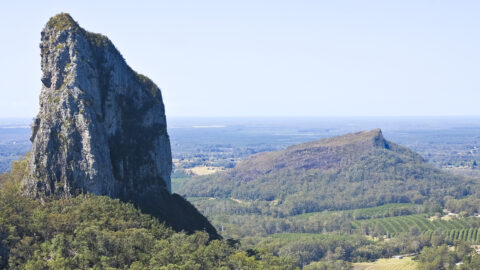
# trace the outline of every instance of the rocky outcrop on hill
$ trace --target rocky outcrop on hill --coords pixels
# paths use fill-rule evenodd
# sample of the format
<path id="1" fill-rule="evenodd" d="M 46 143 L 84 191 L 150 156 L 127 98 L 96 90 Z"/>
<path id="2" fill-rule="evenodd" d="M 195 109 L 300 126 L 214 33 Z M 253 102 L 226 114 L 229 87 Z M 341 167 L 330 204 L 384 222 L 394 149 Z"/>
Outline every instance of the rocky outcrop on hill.
<path id="1" fill-rule="evenodd" d="M 290 146 L 283 151 L 268 152 L 255 155 L 241 162 L 233 169 L 228 173 L 244 181 L 248 181 L 277 170 L 284 168 L 296 171 L 300 171 L 316 169 L 326 171 L 330 171 L 342 168 L 348 168 L 355 165 L 363 158 L 373 155 L 379 151 L 386 151 L 388 154 L 401 156 L 404 162 L 424 163 L 424 159 L 420 155 L 385 139 L 380 129 L 358 132 Z"/>
<path id="2" fill-rule="evenodd" d="M 62 197 L 85 193 L 104 195 L 132 202 L 145 212 L 155 215 L 176 229 L 190 231 L 204 229 L 216 235 L 214 228 L 183 198 L 175 194 L 170 194 L 170 175 L 172 167 L 171 151 L 161 90 L 147 77 L 137 73 L 128 66 L 123 57 L 108 38 L 102 35 L 88 32 L 82 28 L 67 14 L 60 14 L 49 20 L 41 34 L 41 45 L 42 89 L 40 97 L 40 110 L 32 126 L 32 150 L 28 157 L 28 175 L 23 184 L 24 193 L 33 197 L 57 196 Z"/>
<path id="3" fill-rule="evenodd" d="M 246 201 L 264 201 L 276 215 L 290 215 L 327 210 L 341 210 L 376 206 L 388 203 L 423 203 L 427 201 L 441 202 L 447 195 L 458 198 L 472 194 L 474 187 L 473 182 L 449 174 L 431 166 L 418 154 L 413 151 L 385 139 L 380 129 L 375 129 L 328 138 L 291 146 L 283 150 L 256 154 L 238 163 L 234 168 L 221 173 L 195 178 L 183 186 L 179 192 L 191 197 L 217 197 L 234 198 Z"/>

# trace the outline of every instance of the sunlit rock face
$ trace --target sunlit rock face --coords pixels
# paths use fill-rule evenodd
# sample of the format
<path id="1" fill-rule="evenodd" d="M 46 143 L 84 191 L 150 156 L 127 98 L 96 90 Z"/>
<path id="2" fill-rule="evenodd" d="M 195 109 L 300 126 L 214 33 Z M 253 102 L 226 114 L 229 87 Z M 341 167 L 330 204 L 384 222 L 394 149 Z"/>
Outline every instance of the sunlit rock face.
<path id="1" fill-rule="evenodd" d="M 24 194 L 35 197 L 54 196 L 70 196 L 82 193 L 91 193 L 113 197 L 132 202 L 146 212 L 160 217 L 180 229 L 205 229 L 215 231 L 204 217 L 199 214 L 189 203 L 179 196 L 170 194 L 170 176 L 172 168 L 171 148 L 167 129 L 164 105 L 160 89 L 148 78 L 132 70 L 110 40 L 102 35 L 88 32 L 82 28 L 67 14 L 62 13 L 50 19 L 41 34 L 41 45 L 42 90 L 40 96 L 40 110 L 32 126 L 32 150 L 28 157 L 29 163 L 27 177 L 23 183 Z M 173 209 L 190 211 L 190 218 L 181 213 L 171 213 Z M 188 224 L 183 224 L 189 219 L 198 225 L 191 228 Z"/>

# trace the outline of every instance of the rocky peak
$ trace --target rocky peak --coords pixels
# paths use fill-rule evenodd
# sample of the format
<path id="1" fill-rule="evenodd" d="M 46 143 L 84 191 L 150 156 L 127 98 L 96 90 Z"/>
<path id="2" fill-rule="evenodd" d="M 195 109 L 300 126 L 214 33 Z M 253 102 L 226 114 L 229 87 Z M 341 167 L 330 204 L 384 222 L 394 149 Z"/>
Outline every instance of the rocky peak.
<path id="1" fill-rule="evenodd" d="M 379 147 L 383 147 L 388 148 L 388 144 L 383 135 L 382 130 L 378 128 L 373 130 L 356 132 L 329 138 L 322 139 L 315 141 L 293 146 L 294 148 L 322 146 L 325 147 L 344 147 L 350 145 L 354 145 L 368 147 L 373 147 L 371 146 Z"/>
<path id="2" fill-rule="evenodd" d="M 113 197 L 132 202 L 147 212 L 162 217 L 169 223 L 183 223 L 176 228 L 189 229 L 182 219 L 182 213 L 178 213 L 175 222 L 168 222 L 173 209 L 190 212 L 189 218 L 204 219 L 200 222 L 211 231 L 215 231 L 209 223 L 190 205 L 181 198 L 170 195 L 170 176 L 172 165 L 170 144 L 167 128 L 164 106 L 160 89 L 147 77 L 137 73 L 128 66 L 122 56 L 109 39 L 102 35 L 89 32 L 80 27 L 68 14 L 62 13 L 49 20 L 41 34 L 41 48 L 42 87 L 40 98 L 40 110 L 32 126 L 32 150 L 29 156 L 28 175 L 23 184 L 24 191 L 28 196 L 41 197 L 50 195 L 57 196 L 69 196 L 86 192 Z"/>
<path id="3" fill-rule="evenodd" d="M 88 32 L 83 29 L 67 14 L 60 14 L 50 19 L 42 33 L 41 50 L 43 75 L 42 80 L 43 85 L 40 100 L 40 111 L 32 128 L 33 151 L 31 157 L 31 177 L 27 184 L 27 191 L 33 195 L 50 194 L 65 195 L 86 192 L 119 197 L 128 196 L 134 190 L 155 186 L 170 189 L 171 156 L 169 138 L 167 133 L 164 107 L 160 91 L 157 86 L 146 77 L 136 73 L 126 64 L 122 56 L 105 36 Z"/>
<path id="4" fill-rule="evenodd" d="M 384 137 L 380 128 L 368 131 L 362 131 L 318 140 L 291 146 L 284 150 L 256 154 L 240 162 L 231 170 L 228 173 L 246 181 L 249 181 L 261 175 L 284 169 L 289 169 L 293 171 L 299 171 L 315 169 L 326 170 L 337 170 L 338 168 L 351 166 L 363 158 L 387 151 L 391 153 L 406 153 L 414 159 L 420 161 L 424 160 L 419 155 L 394 143 L 387 141 Z"/>
<path id="5" fill-rule="evenodd" d="M 378 147 L 385 148 L 389 149 L 389 145 L 387 141 L 384 137 L 382 132 L 381 129 L 376 129 L 372 131 L 374 135 L 373 137 L 374 145 Z"/>

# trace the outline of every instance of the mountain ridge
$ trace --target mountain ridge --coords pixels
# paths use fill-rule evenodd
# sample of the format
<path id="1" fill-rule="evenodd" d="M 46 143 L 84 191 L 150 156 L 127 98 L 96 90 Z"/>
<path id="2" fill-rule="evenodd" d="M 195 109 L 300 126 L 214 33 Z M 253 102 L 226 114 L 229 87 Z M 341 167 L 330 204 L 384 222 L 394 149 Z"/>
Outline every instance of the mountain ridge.
<path id="1" fill-rule="evenodd" d="M 380 129 L 358 132 L 291 146 L 279 151 L 256 154 L 240 162 L 232 169 L 223 173 L 195 178 L 183 186 L 179 193 L 189 197 L 203 196 L 207 197 L 234 198 L 242 200 L 262 202 L 267 205 L 271 214 L 285 216 L 327 210 L 338 210 L 371 207 L 389 203 L 422 203 L 426 201 L 441 202 L 447 196 L 462 197 L 473 193 L 473 183 L 462 178 L 448 174 L 426 163 L 420 155 L 406 148 L 385 139 Z"/>
<path id="2" fill-rule="evenodd" d="M 257 176 L 261 173 L 267 173 L 273 170 L 288 166 L 293 169 L 300 170 L 316 169 L 331 170 L 338 168 L 340 166 L 347 166 L 351 164 L 351 160 L 342 159 L 342 154 L 349 151 L 355 151 L 355 154 L 364 154 L 379 149 L 384 149 L 394 151 L 400 151 L 405 152 L 397 144 L 387 141 L 383 136 L 381 129 L 376 129 L 368 131 L 362 131 L 304 143 L 287 147 L 284 151 L 278 151 L 262 153 L 252 156 L 240 162 L 234 169 L 229 172 L 233 175 L 240 175 L 249 168 L 267 167 L 268 169 L 261 170 Z M 419 161 L 423 161 L 423 157 L 411 151 L 410 152 L 413 158 Z M 253 176 L 244 176 L 246 181 L 251 180 Z"/>

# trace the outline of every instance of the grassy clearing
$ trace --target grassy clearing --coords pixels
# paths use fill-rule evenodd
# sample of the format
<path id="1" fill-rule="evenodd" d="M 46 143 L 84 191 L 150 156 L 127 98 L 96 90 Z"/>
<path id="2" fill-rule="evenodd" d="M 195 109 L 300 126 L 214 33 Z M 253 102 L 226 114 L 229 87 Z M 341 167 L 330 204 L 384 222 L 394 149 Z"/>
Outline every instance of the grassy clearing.
<path id="1" fill-rule="evenodd" d="M 417 269 L 415 260 L 414 262 L 411 257 L 405 257 L 407 258 L 399 259 L 392 258 L 386 259 L 380 259 L 374 262 L 356 263 L 354 265 L 354 269 L 357 270 L 381 270 L 385 269 L 394 270 L 412 270 Z"/>
<path id="2" fill-rule="evenodd" d="M 200 166 L 197 166 L 189 169 L 185 169 L 185 171 L 194 175 L 198 175 L 200 176 L 204 175 L 208 175 L 223 171 L 226 169 L 222 167 Z"/>

